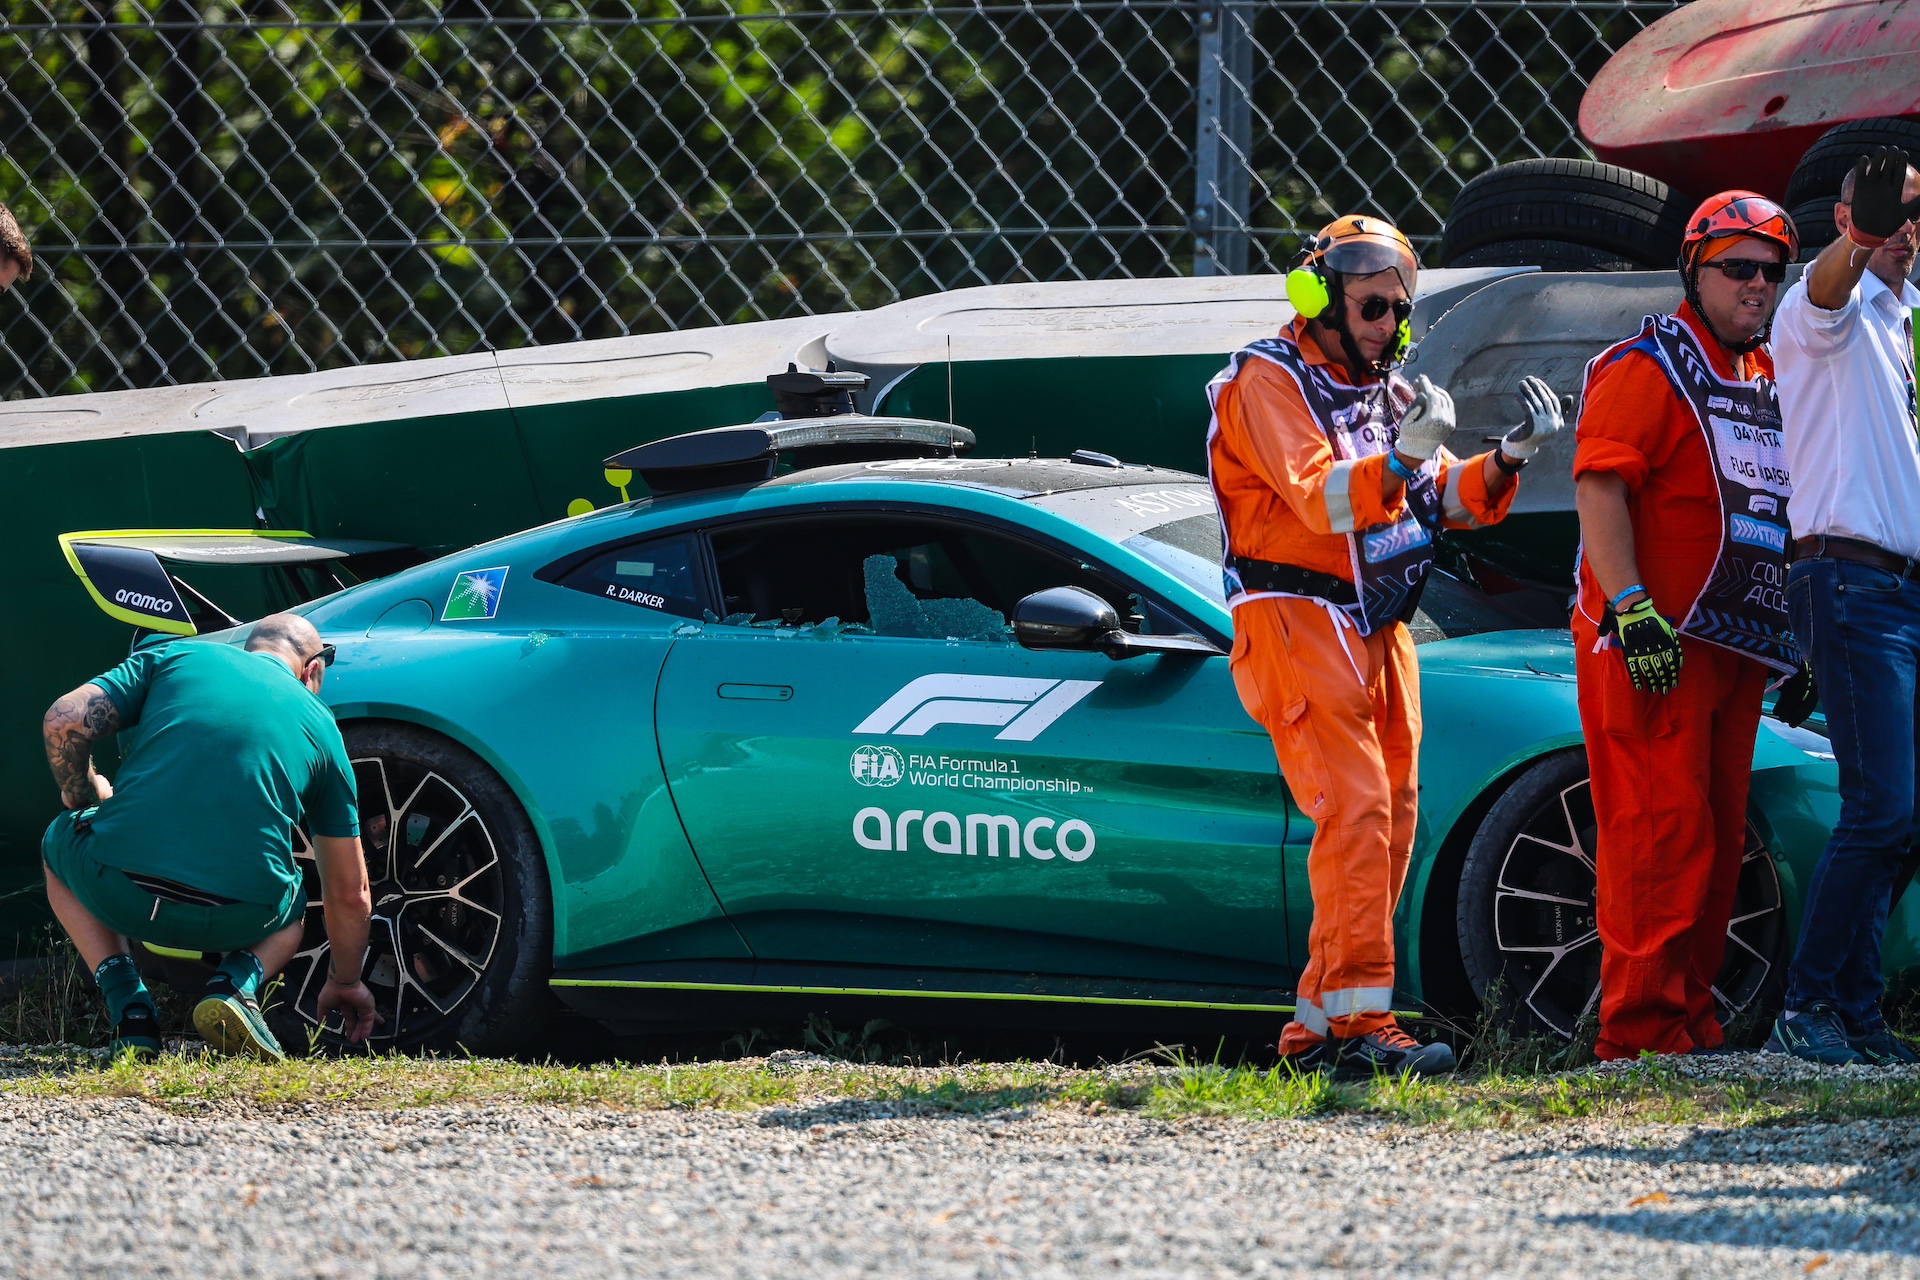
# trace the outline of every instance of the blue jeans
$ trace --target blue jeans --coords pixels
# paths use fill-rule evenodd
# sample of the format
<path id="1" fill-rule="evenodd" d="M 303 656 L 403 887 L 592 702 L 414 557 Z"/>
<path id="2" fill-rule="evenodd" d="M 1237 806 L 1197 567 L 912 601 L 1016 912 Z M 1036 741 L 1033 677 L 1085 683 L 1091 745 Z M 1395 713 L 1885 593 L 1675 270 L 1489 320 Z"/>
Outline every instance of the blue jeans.
<path id="1" fill-rule="evenodd" d="M 1789 572 L 1787 597 L 1792 628 L 1813 667 L 1839 773 L 1841 816 L 1807 885 L 1799 942 L 1789 979 L 1786 1008 L 1799 1012 L 1816 1000 L 1835 1003 L 1855 1035 L 1883 1027 L 1881 947 L 1897 877 L 1920 830 L 1917 814 L 1916 677 L 1920 670 L 1920 584 L 1861 563 L 1818 558 L 1793 564 Z"/>

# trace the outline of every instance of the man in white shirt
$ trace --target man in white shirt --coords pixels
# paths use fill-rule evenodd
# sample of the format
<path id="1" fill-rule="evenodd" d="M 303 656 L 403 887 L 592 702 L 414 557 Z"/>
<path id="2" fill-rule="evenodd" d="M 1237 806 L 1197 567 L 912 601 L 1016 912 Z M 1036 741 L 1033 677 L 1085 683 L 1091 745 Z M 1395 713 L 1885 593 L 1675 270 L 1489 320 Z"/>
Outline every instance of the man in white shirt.
<path id="1" fill-rule="evenodd" d="M 1912 307 L 1920 307 L 1920 293 L 1908 279 L 1916 259 L 1914 215 L 1920 212 L 1920 177 L 1897 148 L 1881 148 L 1853 168 L 1833 216 L 1841 233 L 1785 296 L 1775 318 L 1773 348 L 1792 494 L 1788 511 L 1794 540 L 1786 594 L 1793 633 L 1812 666 L 1840 774 L 1841 816 L 1806 888 L 1804 916 L 1782 1015 L 1766 1048 L 1818 1062 L 1900 1064 L 1920 1058 L 1888 1031 L 1882 1011 L 1881 944 L 1892 898 L 1912 869 L 1907 857 L 1920 833 L 1916 780 L 1916 673 L 1920 671 L 1920 418 L 1916 414 Z"/>

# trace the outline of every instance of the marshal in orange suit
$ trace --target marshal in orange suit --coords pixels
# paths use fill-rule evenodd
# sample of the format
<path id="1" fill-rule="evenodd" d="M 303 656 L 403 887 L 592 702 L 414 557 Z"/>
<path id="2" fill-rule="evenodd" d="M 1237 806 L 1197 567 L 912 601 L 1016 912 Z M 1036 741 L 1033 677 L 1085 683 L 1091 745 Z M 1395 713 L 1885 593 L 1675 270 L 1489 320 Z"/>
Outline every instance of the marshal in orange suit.
<path id="1" fill-rule="evenodd" d="M 1287 287 L 1299 316 L 1278 335 L 1242 349 L 1208 387 L 1214 413 L 1208 441 L 1210 474 L 1225 526 L 1227 591 L 1236 631 L 1230 666 L 1244 706 L 1270 733 L 1282 773 L 1299 807 L 1316 825 L 1308 862 L 1314 914 L 1294 1018 L 1283 1030 L 1279 1050 L 1293 1067 L 1345 1076 L 1444 1072 L 1455 1064 L 1446 1044 L 1420 1044 L 1398 1027 L 1391 1012 L 1394 968 L 1392 921 L 1415 831 L 1420 714 L 1417 667 L 1407 627 L 1432 561 L 1434 535 L 1442 528 L 1472 528 L 1501 520 L 1512 500 L 1518 471 L 1561 422 L 1557 398 L 1535 378 L 1522 385 L 1529 418 L 1495 449 L 1461 462 L 1442 447 L 1455 426 L 1451 399 L 1423 377 L 1413 384 L 1392 370 L 1406 352 L 1418 262 L 1404 235 L 1382 219 L 1348 216 L 1326 226 L 1308 243 Z"/>
<path id="2" fill-rule="evenodd" d="M 1744 849 L 1748 782 L 1763 693 L 1770 676 L 1799 670 L 1785 607 L 1788 481 L 1772 362 L 1763 346 L 1780 284 L 1798 246 L 1792 222 L 1778 204 L 1739 190 L 1706 200 L 1690 220 L 1680 259 L 1687 299 L 1672 316 L 1646 317 L 1641 332 L 1600 354 L 1588 368 L 1573 467 L 1583 543 L 1574 626 L 1580 711 L 1597 823 L 1595 863 L 1602 960 L 1597 1055 L 1603 1059 L 1712 1051 L 1725 1039 L 1713 996 Z"/>

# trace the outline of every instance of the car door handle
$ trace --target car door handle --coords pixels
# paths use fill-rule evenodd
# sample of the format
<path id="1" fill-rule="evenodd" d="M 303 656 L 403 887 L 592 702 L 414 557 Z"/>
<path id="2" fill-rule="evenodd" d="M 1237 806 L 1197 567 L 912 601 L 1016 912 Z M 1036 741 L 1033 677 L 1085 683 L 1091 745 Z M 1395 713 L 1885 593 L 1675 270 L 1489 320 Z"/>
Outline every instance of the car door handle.
<path id="1" fill-rule="evenodd" d="M 718 696 L 725 699 L 776 701 L 789 701 L 793 695 L 793 687 L 781 685 L 734 683 L 723 683 L 717 687 Z"/>

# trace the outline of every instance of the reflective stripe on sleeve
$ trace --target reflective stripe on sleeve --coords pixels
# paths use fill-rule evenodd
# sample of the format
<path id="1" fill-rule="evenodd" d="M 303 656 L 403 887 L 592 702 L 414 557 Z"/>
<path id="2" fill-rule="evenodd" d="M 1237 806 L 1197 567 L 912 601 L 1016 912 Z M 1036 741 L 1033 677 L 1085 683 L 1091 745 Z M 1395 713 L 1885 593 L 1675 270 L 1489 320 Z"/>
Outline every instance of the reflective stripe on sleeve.
<path id="1" fill-rule="evenodd" d="M 1391 1013 L 1392 987 L 1363 987 L 1320 992 L 1318 1009 L 1323 1020 L 1327 1018 L 1347 1017 L 1364 1013 Z"/>
<path id="2" fill-rule="evenodd" d="M 1460 495 L 1461 479 L 1465 463 L 1456 463 L 1449 468 L 1447 480 L 1444 488 L 1442 505 L 1445 518 L 1458 523 L 1477 524 L 1472 515 L 1465 505 Z"/>
<path id="3" fill-rule="evenodd" d="M 1351 472 L 1357 460 L 1343 460 L 1332 463 L 1323 491 L 1330 531 L 1334 534 L 1349 534 L 1356 529 L 1356 521 L 1350 494 Z"/>
<path id="4" fill-rule="evenodd" d="M 1303 997 L 1296 997 L 1294 1019 L 1313 1034 L 1324 1037 L 1328 1036 L 1330 1028 L 1327 1015 L 1317 1004 Z"/>

